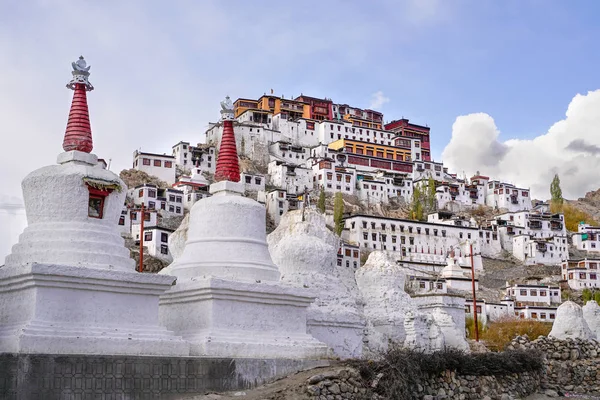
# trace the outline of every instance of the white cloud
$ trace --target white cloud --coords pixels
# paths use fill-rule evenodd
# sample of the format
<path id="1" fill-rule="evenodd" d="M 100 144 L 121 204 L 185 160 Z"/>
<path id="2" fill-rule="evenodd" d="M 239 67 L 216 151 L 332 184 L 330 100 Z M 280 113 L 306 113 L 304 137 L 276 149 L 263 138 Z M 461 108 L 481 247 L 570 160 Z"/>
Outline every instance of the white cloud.
<path id="1" fill-rule="evenodd" d="M 500 133 L 492 117 L 483 113 L 458 116 L 452 128 L 452 138 L 441 155 L 446 166 L 460 175 L 464 172 L 469 175 L 479 171 L 484 174 L 522 186 L 531 188 L 533 196 L 543 199 L 549 198 L 549 188 L 552 177 L 556 172 L 560 176 L 563 195 L 568 198 L 582 197 L 587 191 L 598 189 L 600 185 L 598 174 L 600 167 L 600 89 L 583 95 L 579 94 L 574 97 L 568 107 L 565 118 L 552 125 L 546 133 L 529 140 L 514 139 L 501 141 Z"/>
<path id="2" fill-rule="evenodd" d="M 380 109 L 383 105 L 383 104 L 387 103 L 391 100 L 390 99 L 384 95 L 382 91 L 376 91 L 378 92 L 372 94 L 371 97 L 371 101 L 368 107 L 370 109 L 377 110 L 375 109 Z"/>

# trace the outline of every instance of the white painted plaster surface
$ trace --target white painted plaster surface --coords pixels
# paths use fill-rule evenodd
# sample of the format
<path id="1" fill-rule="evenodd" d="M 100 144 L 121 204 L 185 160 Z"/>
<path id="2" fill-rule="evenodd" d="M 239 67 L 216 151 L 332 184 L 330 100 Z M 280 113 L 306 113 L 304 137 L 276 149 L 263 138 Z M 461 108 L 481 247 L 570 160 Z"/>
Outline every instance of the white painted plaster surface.
<path id="1" fill-rule="evenodd" d="M 158 296 L 171 286 L 174 278 L 167 276 L 56 265 L 31 263 L 23 266 L 6 266 L 0 269 L 0 352 L 61 354 L 154 355 L 189 356 L 189 344 L 160 325 L 158 321 Z"/>
<path id="2" fill-rule="evenodd" d="M 596 337 L 596 339 L 600 338 L 600 307 L 596 301 L 590 300 L 582 307 L 582 311 L 584 319 L 592 332 Z"/>
<path id="3" fill-rule="evenodd" d="M 375 353 L 386 351 L 390 343 L 405 344 L 413 348 L 420 347 L 429 349 L 431 332 L 436 336 L 441 336 L 436 332 L 432 332 L 434 323 L 432 319 L 427 317 L 420 313 L 408 294 L 404 290 L 405 276 L 386 252 L 376 251 L 371 253 L 365 265 L 356 271 L 356 280 L 364 305 L 364 313 L 367 321 L 366 338 L 366 346 L 368 351 Z"/>
<path id="4" fill-rule="evenodd" d="M 191 209 L 186 245 L 180 257 L 159 273 L 177 276 L 178 281 L 194 277 L 211 276 L 240 281 L 278 281 L 280 276 L 277 266 L 272 262 L 266 241 L 265 218 L 265 208 L 254 200 L 236 195 L 225 194 L 199 200 Z M 223 186 L 234 183 L 223 181 L 214 185 Z"/>
<path id="5" fill-rule="evenodd" d="M 323 215 L 312 209 L 305 209 L 305 221 L 302 221 L 302 210 L 285 213 L 277 229 L 268 236 L 269 249 L 275 262 L 279 267 L 282 282 L 312 290 L 318 295 L 316 301 L 310 305 L 308 313 L 309 332 L 318 339 L 330 346 L 338 357 L 360 357 L 362 353 L 364 322 L 364 318 L 357 302 L 358 292 L 355 281 L 343 280 L 336 264 L 339 239 L 326 227 Z"/>
<path id="6" fill-rule="evenodd" d="M 326 345 L 320 342 L 307 333 L 307 308 L 315 297 L 305 289 L 295 288 L 275 283 L 260 283 L 242 282 L 211 277 L 200 277 L 179 282 L 163 295 L 160 300 L 160 322 L 191 343 L 191 355 L 198 356 L 256 358 L 323 358 L 329 356 L 329 350 Z"/>
<path id="7" fill-rule="evenodd" d="M 175 232 L 174 232 L 169 236 L 168 245 L 172 256 L 174 261 L 178 259 L 183 253 L 187 239 L 188 235 L 189 222 L 189 218 L 190 214 L 188 213 L 183 219 L 180 225 Z"/>
<path id="8" fill-rule="evenodd" d="M 558 339 L 564 340 L 568 338 L 578 338 L 586 340 L 595 339 L 595 334 L 590 329 L 584 318 L 582 307 L 571 301 L 567 301 L 558 307 L 552 329 L 549 335 Z"/>
<path id="9" fill-rule="evenodd" d="M 5 261 L 6 266 L 19 266 L 34 263 L 44 263 L 104 269 L 118 271 L 134 271 L 134 262 L 130 257 L 118 230 L 118 223 L 127 189 L 124 183 L 117 175 L 95 163 L 91 163 L 96 156 L 73 151 L 58 155 L 62 164 L 43 167 L 31 173 L 23 180 L 22 185 L 28 225 Z M 114 190 L 105 200 L 103 219 L 88 217 L 89 192 L 84 182 L 84 177 L 119 184 L 122 188 L 121 192 Z"/>

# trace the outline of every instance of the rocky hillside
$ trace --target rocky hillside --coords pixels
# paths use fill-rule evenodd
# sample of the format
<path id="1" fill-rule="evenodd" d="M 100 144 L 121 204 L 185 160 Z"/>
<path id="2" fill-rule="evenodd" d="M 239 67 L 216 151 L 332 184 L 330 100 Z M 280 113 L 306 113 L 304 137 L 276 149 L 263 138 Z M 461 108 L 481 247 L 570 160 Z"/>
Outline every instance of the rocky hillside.
<path id="1" fill-rule="evenodd" d="M 593 191 L 589 192 L 582 198 L 575 200 L 571 201 L 567 201 L 567 203 L 584 212 L 596 221 L 600 221 L 600 189 Z"/>
<path id="2" fill-rule="evenodd" d="M 128 188 L 133 188 L 140 185 L 145 184 L 151 184 L 155 185 L 160 188 L 168 188 L 169 186 L 167 183 L 154 176 L 150 175 L 145 172 L 133 169 L 129 169 L 127 170 L 122 170 L 119 175 L 122 180 L 124 181 Z"/>

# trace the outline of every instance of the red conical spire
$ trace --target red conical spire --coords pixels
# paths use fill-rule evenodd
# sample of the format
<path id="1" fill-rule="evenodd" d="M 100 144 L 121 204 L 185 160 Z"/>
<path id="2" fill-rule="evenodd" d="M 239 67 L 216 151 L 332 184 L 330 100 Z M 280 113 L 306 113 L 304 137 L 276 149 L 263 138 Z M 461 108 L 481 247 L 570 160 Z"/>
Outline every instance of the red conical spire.
<path id="1" fill-rule="evenodd" d="M 240 182 L 240 174 L 237 151 L 235 137 L 233 127 L 233 106 L 229 97 L 227 96 L 225 101 L 221 102 L 222 111 L 221 111 L 223 122 L 223 131 L 217 162 L 215 176 L 215 181 L 223 181 Z"/>
<path id="2" fill-rule="evenodd" d="M 229 120 L 223 120 L 223 131 L 217 162 L 215 176 L 215 181 L 225 181 L 240 182 L 240 174 L 237 151 L 233 127 L 233 121 Z"/>
<path id="3" fill-rule="evenodd" d="M 68 121 L 63 143 L 63 150 L 68 151 L 76 150 L 83 152 L 89 153 L 93 150 L 92 134 L 91 130 L 85 85 L 81 83 L 76 83 Z"/>
<path id="4" fill-rule="evenodd" d="M 72 63 L 73 71 L 72 70 L 73 79 L 67 84 L 67 88 L 74 90 L 73 98 L 66 130 L 63 142 L 63 150 L 68 151 L 75 150 L 88 153 L 92 151 L 93 145 L 86 92 L 94 89 L 88 80 L 90 66 L 86 66 L 85 59 L 81 55 L 78 61 Z"/>

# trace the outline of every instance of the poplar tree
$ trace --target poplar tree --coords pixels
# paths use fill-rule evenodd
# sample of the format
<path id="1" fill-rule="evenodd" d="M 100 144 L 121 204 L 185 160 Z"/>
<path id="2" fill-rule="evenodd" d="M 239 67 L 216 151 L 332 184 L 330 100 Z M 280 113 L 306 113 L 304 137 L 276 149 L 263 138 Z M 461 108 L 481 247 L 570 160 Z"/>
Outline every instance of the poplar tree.
<path id="1" fill-rule="evenodd" d="M 410 218 L 414 220 L 423 220 L 423 200 L 422 191 L 421 187 L 417 185 L 418 186 L 413 186 L 413 192 L 411 204 L 410 209 Z"/>
<path id="2" fill-rule="evenodd" d="M 325 213 L 326 201 L 325 192 L 323 188 L 321 188 L 321 189 L 318 200 L 317 206 L 318 210 L 322 213 Z"/>
<path id="3" fill-rule="evenodd" d="M 435 212 L 437 207 L 436 192 L 436 186 L 435 181 L 432 176 L 428 180 L 427 195 L 426 200 L 427 212 L 430 213 Z"/>
<path id="4" fill-rule="evenodd" d="M 335 194 L 334 205 L 334 216 L 335 232 L 339 237 L 343 230 L 344 225 L 343 224 L 344 204 L 342 194 L 340 191 Z"/>
<path id="5" fill-rule="evenodd" d="M 562 191 L 560 185 L 560 179 L 557 173 L 555 175 L 550 186 L 551 200 L 551 208 L 555 211 L 561 211 L 564 201 L 562 195 Z"/>

